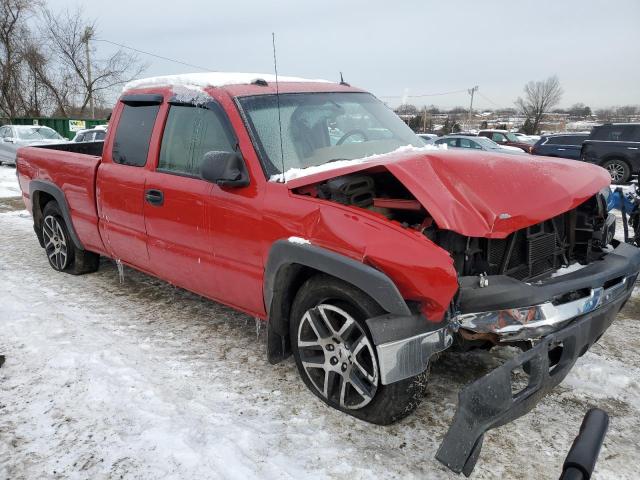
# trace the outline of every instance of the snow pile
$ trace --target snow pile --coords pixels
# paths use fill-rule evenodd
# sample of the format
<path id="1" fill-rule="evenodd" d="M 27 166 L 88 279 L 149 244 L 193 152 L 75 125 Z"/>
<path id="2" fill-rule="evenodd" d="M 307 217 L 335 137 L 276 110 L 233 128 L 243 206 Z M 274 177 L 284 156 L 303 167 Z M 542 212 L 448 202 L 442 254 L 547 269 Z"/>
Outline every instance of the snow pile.
<path id="1" fill-rule="evenodd" d="M 2 165 L 0 168 L 0 198 L 18 197 L 21 196 L 21 192 L 19 186 L 16 175 L 16 171 L 15 167 L 7 165 Z"/>
<path id="2" fill-rule="evenodd" d="M 291 236 L 293 237 L 289 237 L 288 240 L 291 244 L 292 243 L 303 245 L 309 245 L 312 243 L 308 240 L 300 237 Z"/>
<path id="3" fill-rule="evenodd" d="M 377 154 L 351 160 L 343 160 L 332 162 L 328 162 L 320 165 L 303 168 L 294 168 L 288 169 L 284 174 L 278 174 L 270 176 L 270 181 L 275 182 L 282 182 L 284 177 L 285 182 L 299 178 L 327 171 L 338 169 L 344 167 L 373 162 L 390 155 L 398 153 L 417 153 L 436 150 L 446 150 L 447 146 L 444 144 L 440 145 L 426 145 L 422 147 L 416 147 L 411 145 L 403 146 L 391 152 L 383 154 Z"/>
<path id="4" fill-rule="evenodd" d="M 250 84 L 259 79 L 264 80 L 269 83 L 275 83 L 275 74 L 253 73 L 225 72 L 207 72 L 205 73 L 197 73 L 170 75 L 153 77 L 135 80 L 128 83 L 124 86 L 123 91 L 141 88 L 147 88 L 167 86 L 205 87 L 220 87 L 229 85 L 244 84 Z M 297 77 L 284 76 L 278 75 L 278 82 L 299 82 L 332 83 L 326 80 L 318 79 L 308 79 Z"/>
<path id="5" fill-rule="evenodd" d="M 202 87 L 195 85 L 177 85 L 172 88 L 175 102 L 190 103 L 199 106 L 205 105 L 212 100 L 211 96 L 204 91 Z"/>

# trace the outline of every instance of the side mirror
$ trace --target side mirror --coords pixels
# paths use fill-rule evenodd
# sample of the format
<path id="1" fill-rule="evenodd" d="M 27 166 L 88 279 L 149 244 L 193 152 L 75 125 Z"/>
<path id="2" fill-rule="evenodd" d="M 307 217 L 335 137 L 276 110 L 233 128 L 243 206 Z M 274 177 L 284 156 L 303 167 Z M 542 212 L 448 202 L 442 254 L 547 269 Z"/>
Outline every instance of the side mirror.
<path id="1" fill-rule="evenodd" d="M 205 154 L 203 160 L 201 168 L 201 175 L 203 179 L 211 182 L 223 187 L 244 187 L 249 185 L 249 176 L 243 157 L 238 153 L 233 152 L 211 151 Z"/>

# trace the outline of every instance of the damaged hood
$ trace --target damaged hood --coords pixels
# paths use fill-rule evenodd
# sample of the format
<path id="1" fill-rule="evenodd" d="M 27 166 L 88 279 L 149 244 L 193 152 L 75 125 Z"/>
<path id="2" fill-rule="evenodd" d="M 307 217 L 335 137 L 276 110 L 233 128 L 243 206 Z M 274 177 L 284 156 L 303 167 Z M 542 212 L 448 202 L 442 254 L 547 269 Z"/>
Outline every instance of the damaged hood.
<path id="1" fill-rule="evenodd" d="M 466 236 L 494 238 L 503 238 L 515 231 L 541 222 L 574 208 L 610 184 L 610 176 L 604 169 L 584 162 L 536 156 L 519 156 L 481 152 L 407 150 L 377 156 L 370 161 L 353 161 L 353 165 L 342 165 L 288 181 L 288 188 L 293 189 L 356 172 L 387 170 L 402 182 L 428 212 L 441 229 L 451 230 Z"/>

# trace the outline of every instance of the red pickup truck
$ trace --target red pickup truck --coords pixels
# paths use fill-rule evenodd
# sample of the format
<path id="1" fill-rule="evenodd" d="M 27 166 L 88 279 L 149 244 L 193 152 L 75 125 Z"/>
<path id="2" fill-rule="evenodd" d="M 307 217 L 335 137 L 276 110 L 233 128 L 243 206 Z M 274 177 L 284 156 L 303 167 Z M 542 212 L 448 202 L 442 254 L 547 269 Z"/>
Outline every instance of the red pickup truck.
<path id="1" fill-rule="evenodd" d="M 471 473 L 486 431 L 527 413 L 540 398 L 563 379 L 577 359 L 603 334 L 631 293 L 640 265 L 640 254 L 637 248 L 614 240 L 615 218 L 605 208 L 611 178 L 601 167 L 547 158 L 506 156 L 484 152 L 447 151 L 425 146 L 397 116 L 375 97 L 350 85 L 265 75 L 212 73 L 147 79 L 130 83 L 115 106 L 105 142 L 22 148 L 17 154 L 17 170 L 25 204 L 33 216 L 35 232 L 54 270 L 76 274 L 95 272 L 103 255 L 266 321 L 269 362 L 278 362 L 292 354 L 305 385 L 326 404 L 369 422 L 388 425 L 414 410 L 423 394 L 429 363 L 438 352 L 513 345 L 523 352 L 460 391 L 458 410 L 436 457 L 455 472 Z M 516 391 L 510 374 L 522 367 L 526 373 L 526 385 Z"/>

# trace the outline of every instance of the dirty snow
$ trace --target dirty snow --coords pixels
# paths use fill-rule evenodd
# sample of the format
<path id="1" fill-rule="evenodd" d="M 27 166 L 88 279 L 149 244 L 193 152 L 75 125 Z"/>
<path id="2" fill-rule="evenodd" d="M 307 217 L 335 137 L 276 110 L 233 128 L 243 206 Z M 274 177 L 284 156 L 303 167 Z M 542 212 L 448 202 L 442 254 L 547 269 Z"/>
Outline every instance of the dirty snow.
<path id="1" fill-rule="evenodd" d="M 103 260 L 98 273 L 76 277 L 51 271 L 33 233 L 31 219 L 16 199 L 0 199 L 0 219 L 0 353 L 8 357 L 0 372 L 0 478 L 23 479 L 43 478 L 310 479 L 339 478 L 368 479 L 460 479 L 432 458 L 455 411 L 457 390 L 510 356 L 512 348 L 490 353 L 444 354 L 432 369 L 429 392 L 417 412 L 393 427 L 372 426 L 324 406 L 303 386 L 291 359 L 273 367 L 265 359 L 265 332 L 250 317 L 125 267 L 121 284 L 115 262 Z M 566 379 L 528 415 L 487 434 L 473 479 L 557 479 L 565 454 L 579 428 L 583 414 L 594 405 L 609 411 L 612 420 L 595 472 L 594 479 L 638 479 L 640 411 L 640 288 L 635 293 L 612 327 L 578 363 Z"/>
<path id="2" fill-rule="evenodd" d="M 276 82 L 275 74 L 257 73 L 223 72 L 207 72 L 205 73 L 195 73 L 160 76 L 134 80 L 128 83 L 124 86 L 123 91 L 139 88 L 146 88 L 166 86 L 184 86 L 191 87 L 195 86 L 203 88 L 210 87 L 219 87 L 237 84 L 250 84 L 259 78 L 269 83 Z M 312 82 L 331 83 L 326 80 L 295 77 L 278 75 L 278 82 Z"/>
<path id="3" fill-rule="evenodd" d="M 576 262 L 576 263 L 570 265 L 565 267 L 562 267 L 555 271 L 551 276 L 552 278 L 562 276 L 573 272 L 578 271 L 585 267 L 585 265 L 581 265 L 581 264 Z"/>
<path id="4" fill-rule="evenodd" d="M 439 145 L 426 145 L 421 147 L 417 147 L 410 145 L 402 146 L 391 152 L 383 154 L 377 154 L 364 157 L 357 159 L 329 162 L 315 166 L 303 168 L 294 168 L 288 169 L 284 174 L 276 174 L 271 176 L 269 180 L 272 182 L 282 182 L 284 177 L 285 182 L 299 178 L 348 166 L 362 164 L 376 161 L 383 157 L 396 153 L 411 152 L 421 152 L 437 150 L 447 150 L 447 144 Z"/>
<path id="5" fill-rule="evenodd" d="M 14 166 L 8 165 L 0 165 L 0 198 L 4 198 L 20 196 L 21 194 L 17 180 L 16 175 L 16 170 Z"/>

